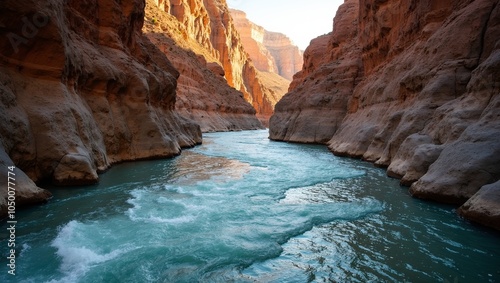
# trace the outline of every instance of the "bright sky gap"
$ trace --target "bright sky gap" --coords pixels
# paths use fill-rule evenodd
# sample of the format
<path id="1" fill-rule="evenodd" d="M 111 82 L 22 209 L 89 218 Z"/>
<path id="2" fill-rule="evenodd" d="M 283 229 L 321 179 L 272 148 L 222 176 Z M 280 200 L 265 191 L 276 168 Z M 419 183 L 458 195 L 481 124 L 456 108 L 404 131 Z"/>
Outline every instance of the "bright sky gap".
<path id="1" fill-rule="evenodd" d="M 306 1 L 290 0 L 226 0 L 230 8 L 241 10 L 247 14 L 247 18 L 256 24 L 261 26 L 270 31 L 285 33 L 301 50 L 305 50 L 311 40 L 321 35 L 331 32 L 333 25 L 333 19 L 339 6 L 345 1 L 341 0 L 310 0 Z"/>

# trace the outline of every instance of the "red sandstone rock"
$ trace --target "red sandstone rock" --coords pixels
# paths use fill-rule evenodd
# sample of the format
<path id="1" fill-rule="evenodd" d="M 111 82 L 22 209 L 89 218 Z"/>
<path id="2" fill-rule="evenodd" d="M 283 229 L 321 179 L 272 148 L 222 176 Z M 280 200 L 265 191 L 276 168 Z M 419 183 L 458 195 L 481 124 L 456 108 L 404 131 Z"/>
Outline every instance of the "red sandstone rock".
<path id="1" fill-rule="evenodd" d="M 246 14 L 242 11 L 231 9 L 230 11 L 233 18 L 235 27 L 239 32 L 243 46 L 248 53 L 258 71 L 277 73 L 288 80 L 292 80 L 294 74 L 301 70 L 303 63 L 303 56 L 298 47 L 294 45 L 286 35 L 280 33 L 267 31 L 263 27 L 259 26 L 247 19 Z"/>
<path id="2" fill-rule="evenodd" d="M 266 31 L 264 28 L 253 23 L 246 18 L 246 14 L 242 11 L 230 9 L 230 12 L 234 22 L 235 27 L 240 35 L 240 38 L 245 50 L 249 55 L 256 68 L 260 71 L 279 73 L 278 72 L 275 59 L 263 43 Z"/>
<path id="3" fill-rule="evenodd" d="M 0 113 L 3 118 L 0 123 L 0 139 L 5 150 L 15 165 L 21 169 L 34 181 L 51 180 L 55 183 L 67 185 L 96 183 L 98 179 L 97 172 L 105 169 L 115 162 L 148 158 L 173 156 L 179 154 L 181 147 L 191 146 L 201 142 L 200 126 L 174 112 L 176 81 L 179 74 L 164 55 L 141 33 L 144 17 L 144 1 L 139 0 L 122 2 L 103 0 L 67 1 L 17 1 L 7 0 L 0 2 L 0 17 L 2 24 L 0 35 L 2 39 L 14 38 L 19 41 L 0 40 Z M 17 192 L 22 195 L 31 195 L 34 200 L 46 199 L 49 194 L 36 188 L 32 182 L 26 180 L 26 185 Z M 26 21 L 34 23 L 35 28 L 25 28 Z M 5 165 L 10 162 L 6 157 L 1 159 Z"/>
<path id="4" fill-rule="evenodd" d="M 295 46 L 287 36 L 281 33 L 275 32 L 271 32 L 267 31 L 264 36 L 263 44 L 267 49 L 275 60 L 277 68 L 277 73 L 279 74 L 288 80 L 292 80 L 294 74 L 301 70 L 303 63 L 303 55 L 297 46 Z"/>
<path id="5" fill-rule="evenodd" d="M 294 76 L 294 80 L 290 86 L 290 92 L 276 105 L 275 112 L 270 121 L 270 138 L 272 139 L 311 143 L 326 143 L 333 135 L 340 125 L 347 111 L 347 102 L 355 87 L 358 82 L 358 78 L 362 72 L 361 51 L 357 42 L 357 28 L 351 24 L 356 21 L 358 14 L 358 1 L 349 1 L 340 7 L 337 14 L 335 30 L 330 34 L 315 38 L 304 54 L 304 69 Z"/>
<path id="6" fill-rule="evenodd" d="M 5 184 L 0 193 L 0 218 L 7 216 L 8 210 L 8 199 L 9 195 L 14 196 L 15 208 L 19 208 L 28 205 L 43 203 L 47 201 L 52 196 L 49 191 L 39 188 L 23 171 L 18 168 L 13 168 L 14 164 L 0 144 L 0 177 L 4 180 Z M 10 176 L 12 179 L 7 180 Z M 8 180 L 11 184 L 7 184 Z M 11 194 L 8 194 L 10 190 Z"/>
<path id="7" fill-rule="evenodd" d="M 500 180 L 500 127 L 500 105 L 500 6 L 496 0 L 426 1 L 399 1 L 347 0 L 337 12 L 333 33 L 314 40 L 305 52 L 304 69 L 296 75 L 288 93 L 277 105 L 270 124 L 270 137 L 279 140 L 327 143 L 334 154 L 358 157 L 374 162 L 380 166 L 389 166 L 389 175 L 403 178 L 403 184 L 411 185 L 411 193 L 417 197 L 461 204 L 476 193 L 481 187 Z M 485 211 L 500 207 L 496 199 L 494 204 L 483 205 L 488 208 L 475 216 L 475 221 L 486 223 L 491 215 Z M 480 206 L 484 198 L 477 198 L 473 203 Z"/>
<path id="8" fill-rule="evenodd" d="M 186 28 L 186 23 L 179 22 L 177 18 L 158 9 L 153 1 L 147 1 L 146 14 L 146 23 L 142 29 L 148 37 L 170 60 L 174 66 L 180 73 L 177 90 L 176 110 L 199 124 L 203 132 L 218 131 L 259 129 L 263 127 L 255 115 L 256 111 L 244 98 L 242 93 L 229 86 L 225 78 L 225 71 L 218 60 L 212 55 L 214 50 L 210 46 L 198 41 L 200 37 L 190 34 L 195 27 Z M 194 17 L 186 12 L 182 15 L 188 19 Z M 197 6 L 196 11 L 204 10 L 204 6 Z M 204 33 L 209 31 L 199 30 Z"/>
<path id="9" fill-rule="evenodd" d="M 230 12 L 225 1 L 221 0 L 178 0 L 166 2 L 160 1 L 152 1 L 153 5 L 157 2 L 160 8 L 174 16 L 181 24 L 178 32 L 187 40 L 197 41 L 201 48 L 187 47 L 198 54 L 202 54 L 208 62 L 217 62 L 223 67 L 228 84 L 243 93 L 246 100 L 253 105 L 259 116 L 268 118 L 272 113 L 277 100 L 273 100 L 275 94 L 270 92 L 275 86 L 265 84 L 265 80 L 259 79 L 265 75 L 258 72 L 249 58 L 244 48 L 239 35 L 233 23 Z M 165 27 L 163 31 L 167 29 L 165 24 L 159 24 Z"/>

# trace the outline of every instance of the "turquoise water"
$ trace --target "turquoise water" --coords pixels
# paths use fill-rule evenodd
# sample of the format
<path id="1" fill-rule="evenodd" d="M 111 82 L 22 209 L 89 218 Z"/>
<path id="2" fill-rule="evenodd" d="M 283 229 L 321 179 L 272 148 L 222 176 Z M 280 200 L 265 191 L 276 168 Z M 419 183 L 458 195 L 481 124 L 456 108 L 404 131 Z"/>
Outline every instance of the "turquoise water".
<path id="1" fill-rule="evenodd" d="M 0 241 L 3 264 L 0 282 L 500 282 L 500 234 L 472 225 L 456 216 L 454 207 L 419 201 L 408 196 L 407 189 L 399 187 L 397 180 L 387 178 L 384 171 L 361 161 L 334 157 L 325 147 L 274 142 L 268 140 L 266 131 L 205 134 L 203 145 L 183 152 L 181 156 L 173 159 L 120 164 L 103 174 L 99 185 L 83 188 L 51 189 L 55 197 L 48 205 L 17 212 L 17 268 L 15 277 L 8 274 L 6 269 L 7 241 Z M 2 223 L 0 239 L 7 239 L 7 225 Z"/>

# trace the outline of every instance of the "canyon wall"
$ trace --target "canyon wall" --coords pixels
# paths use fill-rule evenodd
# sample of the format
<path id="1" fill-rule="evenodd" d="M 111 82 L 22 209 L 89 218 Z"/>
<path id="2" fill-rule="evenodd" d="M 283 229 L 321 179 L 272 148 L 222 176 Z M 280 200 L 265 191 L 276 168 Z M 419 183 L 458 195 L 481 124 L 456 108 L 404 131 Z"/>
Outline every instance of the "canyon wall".
<path id="1" fill-rule="evenodd" d="M 151 0 L 161 11 L 173 15 L 180 24 L 179 33 L 185 35 L 185 38 L 197 42 L 205 52 L 198 48 L 192 49 L 195 53 L 203 56 L 207 62 L 220 64 L 224 71 L 224 77 L 229 85 L 242 92 L 246 100 L 253 105 L 257 113 L 263 120 L 267 120 L 274 110 L 274 106 L 277 102 L 275 96 L 281 98 L 284 93 L 276 94 L 276 87 L 261 77 L 267 75 L 258 71 L 246 52 L 237 31 L 225 0 Z M 164 28 L 162 32 L 168 32 L 168 28 Z"/>
<path id="2" fill-rule="evenodd" d="M 275 60 L 278 71 L 280 75 L 288 80 L 292 80 L 295 73 L 301 70 L 303 63 L 303 55 L 297 46 L 295 46 L 291 40 L 285 35 L 281 33 L 275 32 L 271 32 L 267 31 L 265 34 L 263 43 L 269 51 Z"/>
<path id="3" fill-rule="evenodd" d="M 98 174 L 118 162 L 133 160 L 170 157 L 179 154 L 182 147 L 189 147 L 201 143 L 201 126 L 184 116 L 202 116 L 209 112 L 212 120 L 201 125 L 207 131 L 215 124 L 218 130 L 249 129 L 261 127 L 254 110 L 243 98 L 243 94 L 226 86 L 225 73 L 219 64 L 208 63 L 193 52 L 179 48 L 173 40 L 156 35 L 145 36 L 142 32 L 145 15 L 145 0 L 121 1 L 103 0 L 65 1 L 20 1 L 6 0 L 0 2 L 0 105 L 0 167 L 6 181 L 10 167 L 16 178 L 16 207 L 47 201 L 51 194 L 35 184 L 45 182 L 61 185 L 83 185 L 97 183 Z M 0 216 L 5 216 L 7 212 L 8 189 L 3 187 L 0 193 Z M 176 99 L 177 78 L 183 95 Z M 171 54 L 181 74 L 164 54 Z M 200 41 L 213 35 L 199 34 Z M 205 93 L 197 92 L 196 88 L 208 88 Z M 206 56 L 215 56 L 213 51 Z"/>
<path id="4" fill-rule="evenodd" d="M 263 27 L 257 25 L 247 19 L 245 12 L 239 10 L 229 9 L 234 22 L 234 25 L 240 35 L 241 41 L 245 49 L 248 53 L 254 64 L 254 65 L 258 70 L 263 71 L 278 73 L 278 70 L 275 59 L 263 43 L 266 31 Z"/>
<path id="5" fill-rule="evenodd" d="M 303 63 L 303 55 L 297 46 L 295 46 L 287 36 L 281 33 L 267 31 L 262 27 L 248 20 L 246 14 L 242 11 L 231 9 L 230 11 L 233 18 L 235 27 L 239 32 L 244 48 L 247 51 L 255 66 L 259 71 L 276 73 L 290 81 L 292 80 L 294 74 L 301 70 Z"/>
<path id="6" fill-rule="evenodd" d="M 388 176 L 400 178 L 403 185 L 408 185 L 413 196 L 447 203 L 464 204 L 459 210 L 462 215 L 482 224 L 500 229 L 500 190 L 498 184 L 500 177 L 500 39 L 500 6 L 498 0 L 424 1 L 399 1 L 347 0 L 339 9 L 335 18 L 333 32 L 314 40 L 304 53 L 304 69 L 296 75 L 289 92 L 277 105 L 270 122 L 270 139 L 327 144 L 331 151 L 338 155 L 362 158 L 388 169 Z"/>
<path id="7" fill-rule="evenodd" d="M 260 129 L 262 125 L 256 117 L 256 110 L 243 98 L 243 93 L 229 86 L 224 77 L 226 73 L 216 56 L 217 52 L 211 47 L 209 38 L 210 30 L 203 30 L 192 35 L 196 25 L 198 30 L 203 26 L 195 24 L 191 26 L 181 22 L 174 16 L 158 8 L 157 3 L 152 0 L 146 1 L 145 20 L 143 31 L 153 44 L 167 56 L 180 75 L 177 81 L 177 97 L 175 107 L 178 113 L 195 121 L 201 126 L 201 132 Z M 199 20 L 209 14 L 199 12 L 196 16 Z M 199 8 L 194 11 L 205 11 Z"/>

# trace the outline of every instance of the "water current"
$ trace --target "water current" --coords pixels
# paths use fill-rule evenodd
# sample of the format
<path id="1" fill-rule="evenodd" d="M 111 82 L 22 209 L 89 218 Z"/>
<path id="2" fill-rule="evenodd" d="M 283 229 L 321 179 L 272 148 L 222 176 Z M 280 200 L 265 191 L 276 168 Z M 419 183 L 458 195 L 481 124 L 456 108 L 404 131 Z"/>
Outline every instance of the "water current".
<path id="1" fill-rule="evenodd" d="M 86 187 L 50 188 L 55 196 L 48 204 L 17 212 L 16 247 L 16 276 L 8 275 L 6 266 L 8 226 L 3 222 L 0 233 L 3 264 L 0 282 L 264 282 L 500 282 L 500 234 L 471 224 L 456 215 L 455 207 L 411 199 L 406 188 L 400 187 L 398 181 L 387 177 L 384 170 L 362 161 L 334 156 L 323 146 L 294 144 L 269 141 L 267 131 L 244 131 L 240 132 L 204 134 L 204 145 L 183 151 L 182 155 L 173 159 L 135 162 L 116 165 L 102 176 L 99 185 Z"/>

